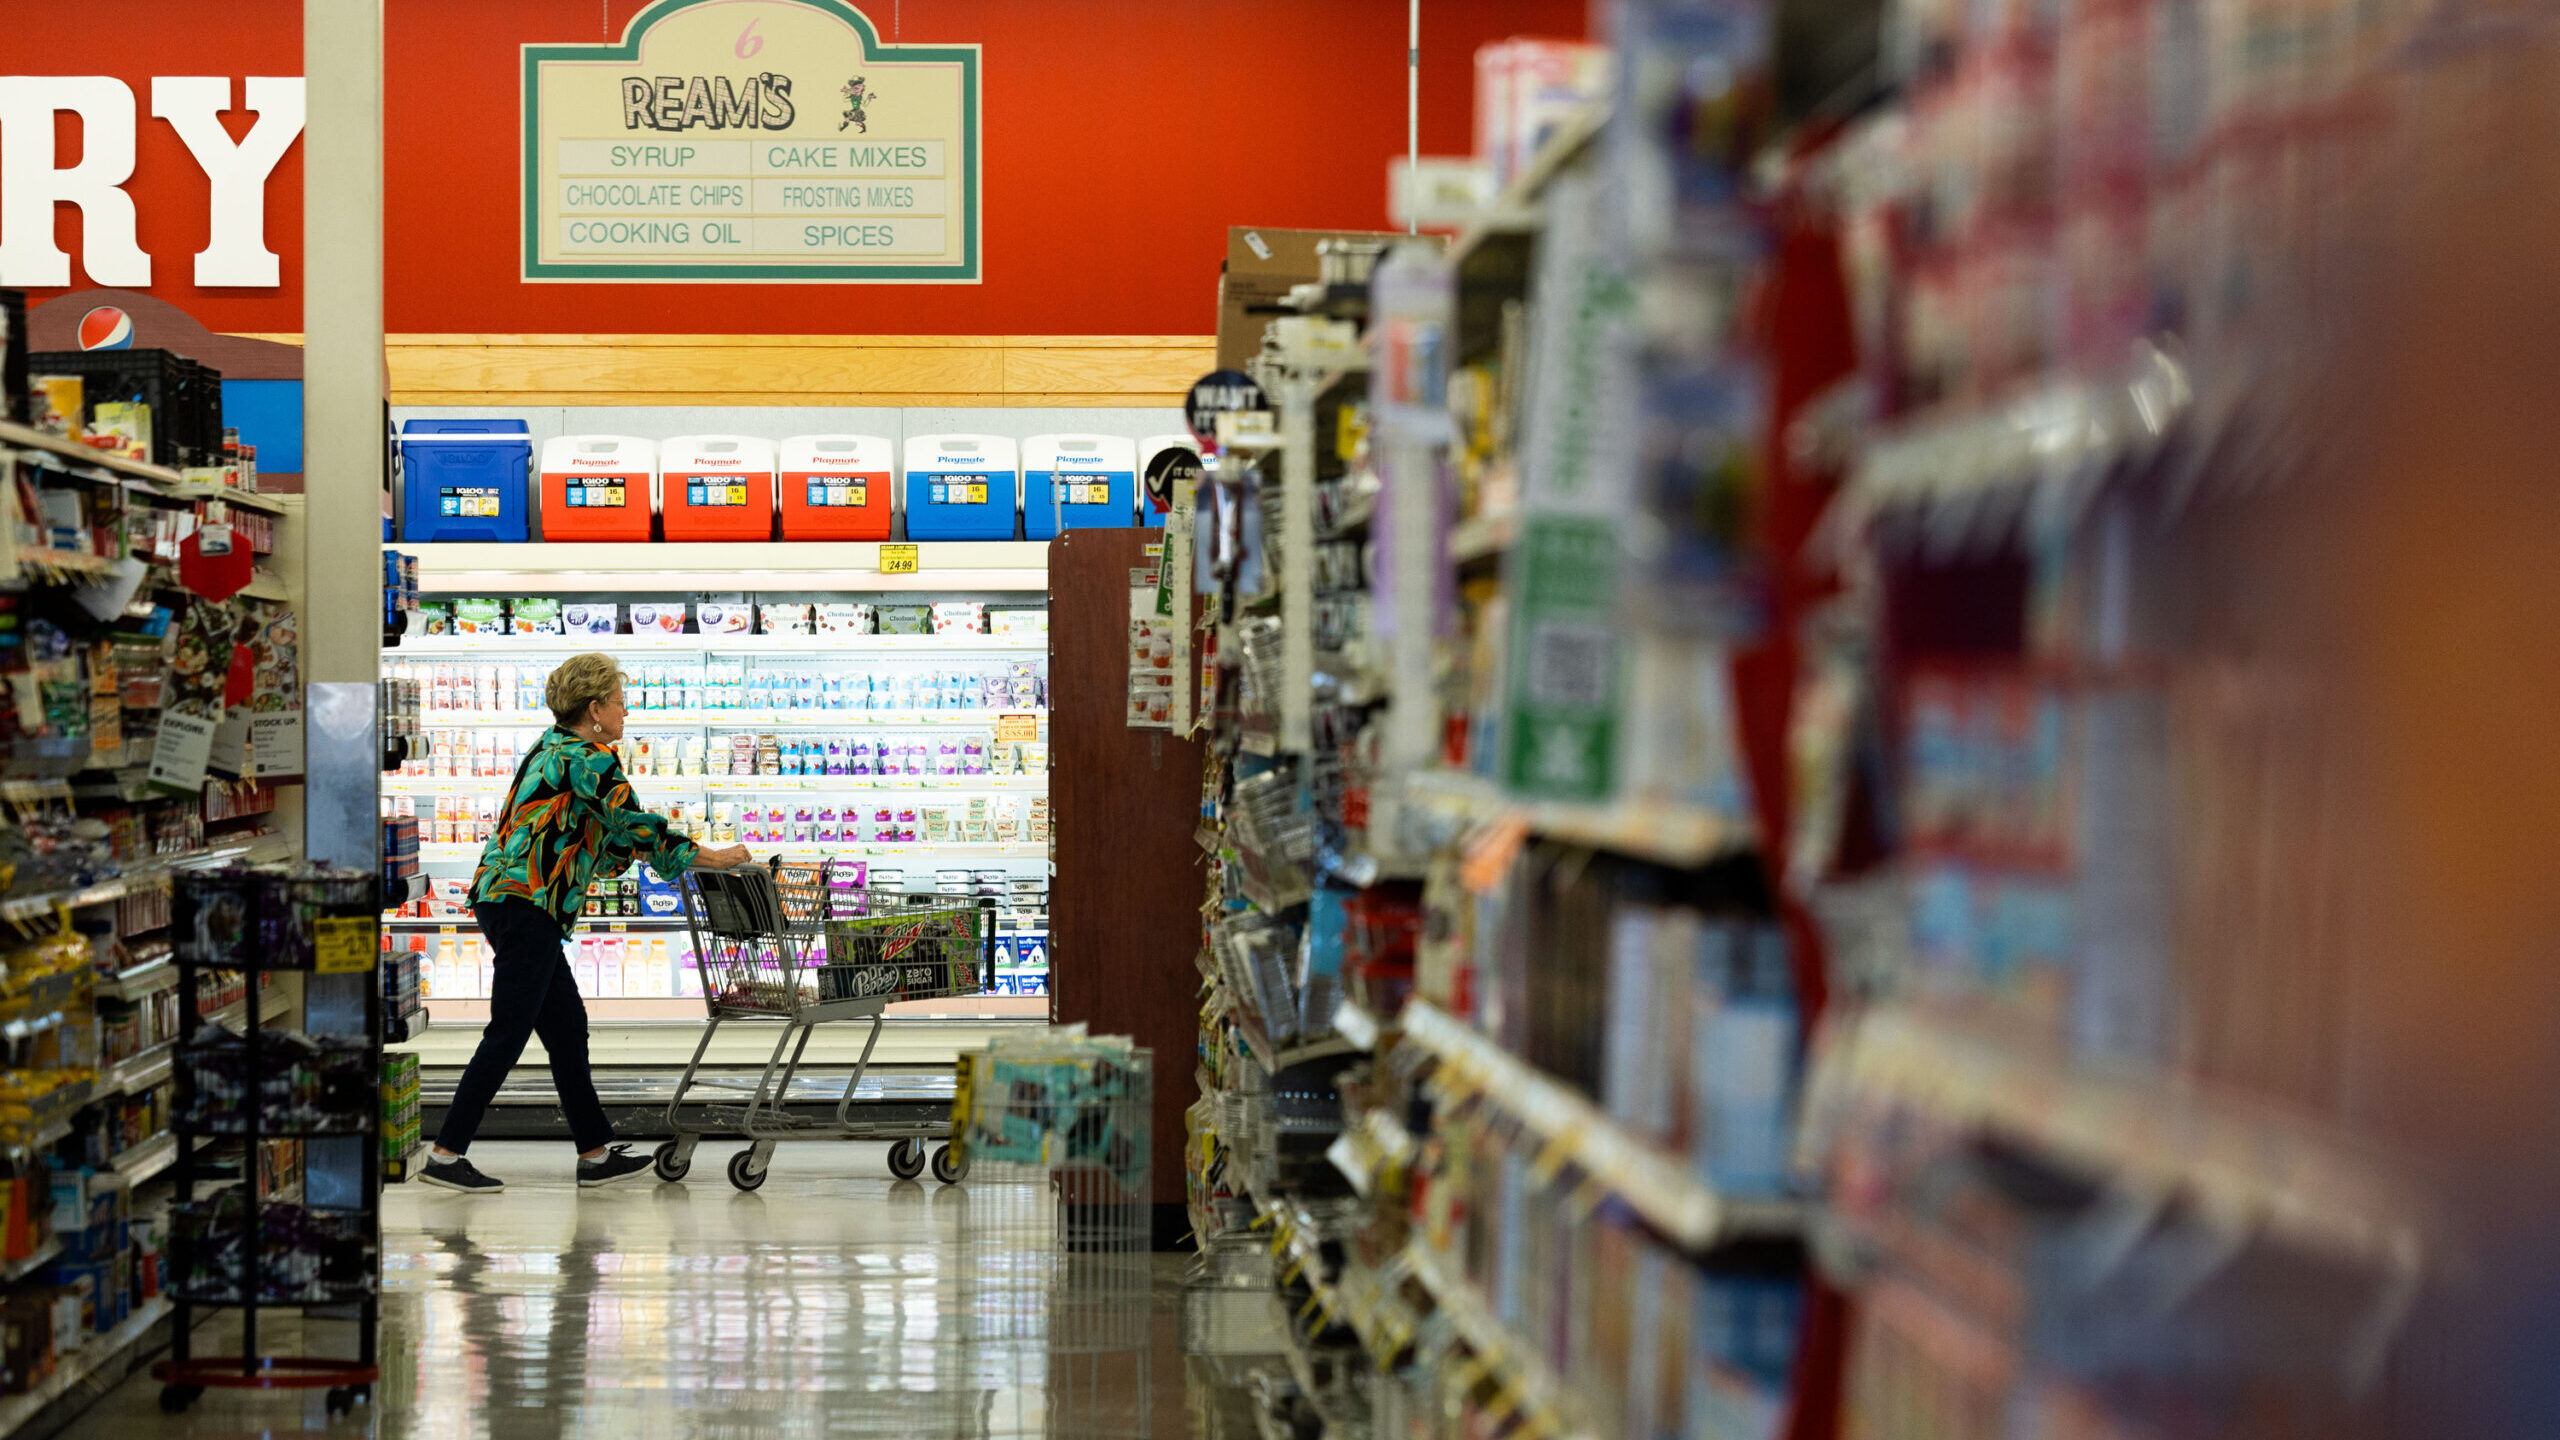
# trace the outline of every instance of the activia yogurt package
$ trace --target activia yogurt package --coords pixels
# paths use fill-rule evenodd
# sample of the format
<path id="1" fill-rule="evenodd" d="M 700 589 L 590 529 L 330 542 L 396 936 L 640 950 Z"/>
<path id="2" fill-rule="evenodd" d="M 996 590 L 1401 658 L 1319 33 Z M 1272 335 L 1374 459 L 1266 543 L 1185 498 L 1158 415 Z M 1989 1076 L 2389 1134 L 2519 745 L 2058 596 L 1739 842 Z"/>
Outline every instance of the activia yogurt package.
<path id="1" fill-rule="evenodd" d="M 541 597 L 527 597 L 514 600 L 511 610 L 511 633 L 522 636 L 541 635 L 558 635 L 563 633 L 562 603 L 557 598 Z"/>
<path id="2" fill-rule="evenodd" d="M 507 632 L 507 616 L 505 602 L 494 598 L 467 598 L 454 601 L 453 628 L 455 634 L 470 635 L 499 635 Z"/>

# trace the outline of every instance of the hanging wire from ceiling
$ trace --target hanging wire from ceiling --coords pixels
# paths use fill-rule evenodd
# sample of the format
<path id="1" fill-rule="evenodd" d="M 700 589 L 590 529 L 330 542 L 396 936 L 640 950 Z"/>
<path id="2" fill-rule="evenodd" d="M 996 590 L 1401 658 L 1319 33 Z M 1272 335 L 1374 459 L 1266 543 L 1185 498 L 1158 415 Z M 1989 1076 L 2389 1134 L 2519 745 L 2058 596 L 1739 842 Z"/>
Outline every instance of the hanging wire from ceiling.
<path id="1" fill-rule="evenodd" d="M 1408 0 L 1407 99 L 1408 103 L 1407 126 L 1408 152 L 1407 201 L 1409 235 L 1418 234 L 1420 190 L 1419 181 L 1418 113 L 1420 17 L 1420 0 Z"/>

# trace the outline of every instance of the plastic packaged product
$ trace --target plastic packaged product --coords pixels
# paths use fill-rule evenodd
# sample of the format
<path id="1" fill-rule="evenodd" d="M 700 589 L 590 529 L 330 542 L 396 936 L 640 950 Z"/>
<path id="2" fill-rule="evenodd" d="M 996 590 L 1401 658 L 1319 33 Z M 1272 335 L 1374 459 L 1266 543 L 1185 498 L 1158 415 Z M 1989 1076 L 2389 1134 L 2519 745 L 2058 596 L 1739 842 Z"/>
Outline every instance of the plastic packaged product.
<path id="1" fill-rule="evenodd" d="M 993 842 L 1008 843 L 1017 840 L 1020 814 L 1018 801 L 1008 797 L 996 798 L 990 809 L 990 834 Z"/>
<path id="2" fill-rule="evenodd" d="M 930 606 L 932 630 L 937 635 L 977 634 L 985 632 L 986 606 L 981 602 L 936 602 Z"/>
<path id="3" fill-rule="evenodd" d="M 771 635 L 809 635 L 813 633 L 813 607 L 807 603 L 759 604 L 756 610 L 758 632 Z"/>
<path id="4" fill-rule="evenodd" d="M 1048 632 L 1048 611 L 1043 607 L 998 607 L 988 610 L 989 629 L 995 636 L 1011 638 L 1027 638 L 1045 636 Z"/>
<path id="5" fill-rule="evenodd" d="M 515 600 L 511 607 L 511 633 L 518 635 L 558 635 L 564 633 L 561 601 L 553 597 L 526 597 Z"/>
<path id="6" fill-rule="evenodd" d="M 960 747 L 956 740 L 943 740 L 936 745 L 932 773 L 944 776 L 961 774 Z"/>
<path id="7" fill-rule="evenodd" d="M 453 620 L 454 633 L 465 635 L 493 635 L 506 633 L 506 602 L 492 598 L 457 599 L 454 603 Z"/>
<path id="8" fill-rule="evenodd" d="M 681 603 L 635 603 L 630 607 L 631 633 L 679 634 L 684 632 L 687 619 L 687 607 Z"/>
<path id="9" fill-rule="evenodd" d="M 743 603 L 725 603 L 705 602 L 696 607 L 696 620 L 698 632 L 705 634 L 746 634 L 752 631 L 752 607 Z"/>
<path id="10" fill-rule="evenodd" d="M 1037 668 L 1033 661 L 1013 661 L 1008 670 L 1013 709 L 1029 709 L 1038 705 L 1041 689 Z"/>
<path id="11" fill-rule="evenodd" d="M 564 604 L 561 613 L 564 633 L 572 635 L 609 635 L 617 632 L 620 606 L 610 603 L 580 603 Z"/>
<path id="12" fill-rule="evenodd" d="M 958 670 L 941 672 L 941 697 L 939 709 L 952 710 L 969 708 L 975 703 L 974 694 L 975 686 L 966 673 Z"/>
<path id="13" fill-rule="evenodd" d="M 1048 747 L 1046 742 L 1024 742 L 1021 747 L 1023 771 L 1030 774 L 1044 774 L 1048 768 Z"/>
<path id="14" fill-rule="evenodd" d="M 845 747 L 841 737 L 829 736 L 824 743 L 824 773 L 833 776 L 840 776 L 847 773 L 847 760 Z"/>
<path id="15" fill-rule="evenodd" d="M 884 605 L 875 609 L 878 633 L 886 635 L 922 635 L 931 633 L 931 609 L 925 605 Z"/>
<path id="16" fill-rule="evenodd" d="M 988 773 L 987 741 L 979 737 L 972 736 L 963 739 L 960 749 L 961 759 L 961 773 L 968 775 L 984 775 Z"/>
<path id="17" fill-rule="evenodd" d="M 814 617 L 817 632 L 821 634 L 855 635 L 872 633 L 873 607 L 863 604 L 830 603 L 818 606 Z"/>
<path id="18" fill-rule="evenodd" d="M 417 633 L 431 636 L 452 634 L 454 623 L 453 608 L 450 602 L 436 601 L 421 601 L 414 611 Z"/>
<path id="19" fill-rule="evenodd" d="M 902 768 L 903 773 L 909 775 L 922 775 L 927 773 L 931 757 L 929 749 L 925 743 L 918 741 L 905 746 Z"/>

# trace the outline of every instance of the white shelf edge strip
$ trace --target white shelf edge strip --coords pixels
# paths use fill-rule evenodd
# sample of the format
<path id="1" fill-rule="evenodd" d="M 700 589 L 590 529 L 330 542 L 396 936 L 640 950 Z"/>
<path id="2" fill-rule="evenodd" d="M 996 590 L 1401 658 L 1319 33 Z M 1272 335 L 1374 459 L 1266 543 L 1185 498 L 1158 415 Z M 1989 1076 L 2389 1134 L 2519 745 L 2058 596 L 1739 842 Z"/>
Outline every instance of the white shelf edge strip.
<path id="1" fill-rule="evenodd" d="M 1409 1001 L 1402 1019 L 1405 1035 L 1479 1086 L 1498 1107 L 1567 1152 L 1576 1167 L 1617 1194 L 1674 1241 L 1693 1250 L 1708 1245 L 1729 1229 L 1786 1230 L 1797 1224 L 1800 1207 L 1788 1200 L 1732 1204 L 1670 1157 L 1630 1133 L 1597 1106 L 1513 1056 L 1428 1002 Z"/>

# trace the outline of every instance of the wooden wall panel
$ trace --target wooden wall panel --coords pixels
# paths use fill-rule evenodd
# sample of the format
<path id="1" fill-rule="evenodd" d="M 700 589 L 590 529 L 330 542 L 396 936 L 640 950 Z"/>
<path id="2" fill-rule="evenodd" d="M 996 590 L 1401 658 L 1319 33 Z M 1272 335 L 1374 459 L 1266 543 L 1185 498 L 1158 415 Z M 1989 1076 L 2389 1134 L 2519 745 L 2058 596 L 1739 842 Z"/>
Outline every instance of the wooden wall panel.
<path id="1" fill-rule="evenodd" d="M 1050 544 L 1051 616 L 1051 783 L 1056 864 L 1052 896 L 1052 1006 L 1058 1022 L 1086 1022 L 1095 1034 L 1126 1034 L 1154 1051 L 1153 1193 L 1160 1246 L 1185 1233 L 1185 1112 L 1195 1100 L 1200 977 L 1196 965 L 1204 869 L 1195 838 L 1202 756 L 1198 744 L 1125 726 L 1129 571 L 1146 563 L 1143 547 L 1161 531 L 1126 529 L 1073 530 Z"/>
<path id="2" fill-rule="evenodd" d="M 620 334 L 395 334 L 387 337 L 392 403 L 408 405 L 544 405 L 1127 406 L 1177 406 L 1190 384 L 1215 366 L 1213 336 L 809 336 Z M 256 336 L 299 344 L 299 335 Z"/>

